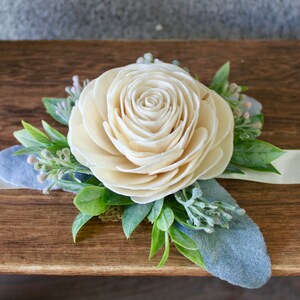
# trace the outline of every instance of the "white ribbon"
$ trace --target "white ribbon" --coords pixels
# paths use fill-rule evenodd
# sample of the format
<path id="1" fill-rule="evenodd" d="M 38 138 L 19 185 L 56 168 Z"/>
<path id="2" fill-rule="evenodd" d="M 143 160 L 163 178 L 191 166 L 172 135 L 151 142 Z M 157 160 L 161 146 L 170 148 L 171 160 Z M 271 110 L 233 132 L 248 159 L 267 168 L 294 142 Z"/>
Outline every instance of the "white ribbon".
<path id="1" fill-rule="evenodd" d="M 223 174 L 217 178 L 235 179 L 252 181 L 265 183 L 276 184 L 300 184 L 300 150 L 286 150 L 285 149 L 286 153 L 274 161 L 272 163 L 277 170 L 281 173 L 281 175 L 273 173 L 267 172 L 261 172 L 248 169 L 244 168 L 240 168 L 245 174 Z M 23 188 L 11 184 L 4 181 L 0 179 L 0 189 L 16 189 Z"/>

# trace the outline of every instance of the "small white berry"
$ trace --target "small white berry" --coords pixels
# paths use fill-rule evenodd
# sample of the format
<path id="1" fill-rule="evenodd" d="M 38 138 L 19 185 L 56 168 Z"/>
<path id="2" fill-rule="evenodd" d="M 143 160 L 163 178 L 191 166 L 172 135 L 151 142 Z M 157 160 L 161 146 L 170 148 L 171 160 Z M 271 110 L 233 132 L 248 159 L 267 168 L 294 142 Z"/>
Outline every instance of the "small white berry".
<path id="1" fill-rule="evenodd" d="M 248 112 L 245 112 L 243 115 L 244 120 L 245 119 L 249 119 L 250 116 Z"/>
<path id="2" fill-rule="evenodd" d="M 34 164 L 38 161 L 33 155 L 29 155 L 27 159 L 27 163 L 30 164 Z"/>

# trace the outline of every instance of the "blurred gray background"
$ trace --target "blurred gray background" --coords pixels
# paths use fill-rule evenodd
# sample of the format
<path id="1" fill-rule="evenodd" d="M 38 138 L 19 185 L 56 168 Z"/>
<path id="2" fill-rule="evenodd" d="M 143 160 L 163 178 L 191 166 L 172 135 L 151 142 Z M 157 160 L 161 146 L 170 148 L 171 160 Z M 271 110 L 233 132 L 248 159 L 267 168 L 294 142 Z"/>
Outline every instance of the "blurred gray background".
<path id="1" fill-rule="evenodd" d="M 118 0 L 112 1 L 104 0 L 0 0 L 0 40 L 39 39 L 300 39 L 300 0 L 151 0 Z"/>

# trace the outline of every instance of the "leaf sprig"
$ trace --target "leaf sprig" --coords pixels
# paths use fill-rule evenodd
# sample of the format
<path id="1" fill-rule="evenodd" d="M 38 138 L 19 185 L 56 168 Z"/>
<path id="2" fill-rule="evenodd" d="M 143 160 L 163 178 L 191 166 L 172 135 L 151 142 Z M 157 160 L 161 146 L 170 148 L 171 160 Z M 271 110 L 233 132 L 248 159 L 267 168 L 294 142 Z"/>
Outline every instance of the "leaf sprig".
<path id="1" fill-rule="evenodd" d="M 42 121 L 43 128 L 45 132 L 40 131 L 39 129 L 23 121 L 22 122 L 24 129 L 13 133 L 16 138 L 24 147 L 13 154 L 18 155 L 30 154 L 27 159 L 27 162 L 34 165 L 35 170 L 39 171 L 41 173 L 37 176 L 37 180 L 42 183 L 46 180 L 50 181 L 49 186 L 42 192 L 48 193 L 51 188 L 60 180 L 67 175 L 72 180 L 77 182 L 76 173 L 92 175 L 89 169 L 81 165 L 70 152 L 69 146 L 66 137 L 52 127 L 47 122 Z"/>
<path id="2" fill-rule="evenodd" d="M 42 100 L 46 109 L 47 113 L 48 113 L 58 122 L 64 125 L 68 125 L 69 120 L 71 113 L 73 107 L 79 99 L 81 93 L 83 89 L 89 82 L 89 80 L 84 80 L 82 86 L 80 83 L 79 78 L 76 74 L 73 78 L 73 85 L 65 88 L 65 90 L 68 94 L 67 98 L 54 98 L 44 97 Z"/>
<path id="3" fill-rule="evenodd" d="M 245 86 L 240 86 L 234 83 L 229 82 L 230 65 L 228 61 L 215 74 L 209 87 L 215 91 L 227 101 L 231 108 L 234 116 L 234 146 L 233 155 L 225 173 L 243 173 L 242 168 L 247 168 L 263 172 L 272 172 L 280 174 L 276 168 L 272 165 L 272 161 L 284 154 L 284 151 L 268 143 L 255 139 L 261 135 L 261 131 L 264 123 L 264 116 L 259 110 L 252 107 L 256 101 L 243 94 L 243 92 L 249 89 Z"/>

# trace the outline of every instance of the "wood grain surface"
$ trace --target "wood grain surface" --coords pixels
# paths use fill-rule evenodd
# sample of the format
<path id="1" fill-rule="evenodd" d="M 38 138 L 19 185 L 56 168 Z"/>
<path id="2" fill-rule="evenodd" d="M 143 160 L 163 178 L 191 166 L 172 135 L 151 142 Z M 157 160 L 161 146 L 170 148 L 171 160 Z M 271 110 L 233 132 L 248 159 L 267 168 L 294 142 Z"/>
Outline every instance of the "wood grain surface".
<path id="1" fill-rule="evenodd" d="M 65 97 L 64 87 L 70 84 L 71 76 L 77 73 L 83 79 L 96 77 L 106 70 L 134 62 L 137 57 L 149 51 L 163 60 L 177 59 L 190 68 L 192 73 L 198 73 L 203 83 L 208 83 L 216 69 L 230 59 L 232 71 L 231 80 L 252 87 L 248 94 L 257 98 L 263 103 L 266 118 L 263 139 L 285 149 L 300 149 L 300 41 L 294 41 L 226 41 L 144 41 L 140 42 L 70 41 L 44 42 L 0 42 L 0 147 L 3 149 L 17 143 L 12 136 L 13 131 L 20 129 L 21 119 L 40 127 L 41 118 L 66 131 L 46 114 L 41 101 L 42 96 Z M 141 225 L 127 242 L 124 236 L 120 224 L 108 223 L 103 225 L 96 219 L 92 220 L 80 234 L 78 244 L 73 244 L 71 236 L 71 225 L 77 212 L 72 203 L 72 195 L 58 191 L 46 196 L 39 191 L 21 190 L 0 190 L 0 273 L 28 274 L 95 275 L 183 275 L 204 276 L 208 275 L 181 256 L 172 249 L 169 261 L 163 269 L 156 269 L 158 259 L 148 262 L 148 252 L 150 244 L 150 227 L 146 224 Z M 264 235 L 272 261 L 273 275 L 300 275 L 300 185 L 272 185 L 231 180 L 221 180 L 222 184 L 260 227 Z"/>

